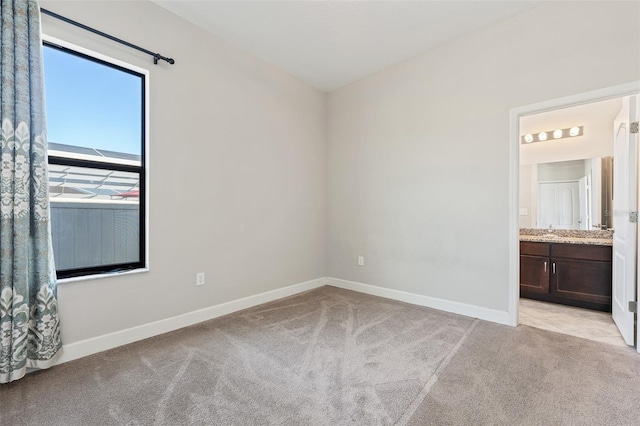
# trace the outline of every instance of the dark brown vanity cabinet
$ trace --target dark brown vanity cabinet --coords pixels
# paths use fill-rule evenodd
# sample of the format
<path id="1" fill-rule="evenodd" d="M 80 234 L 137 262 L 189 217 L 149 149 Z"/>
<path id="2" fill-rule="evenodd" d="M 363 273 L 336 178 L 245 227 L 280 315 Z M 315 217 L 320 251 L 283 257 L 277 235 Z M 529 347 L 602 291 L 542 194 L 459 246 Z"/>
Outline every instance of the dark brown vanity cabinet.
<path id="1" fill-rule="evenodd" d="M 520 292 L 522 297 L 575 306 L 606 311 L 611 311 L 612 269 L 612 247 L 608 246 L 556 243 L 520 242 Z"/>
<path id="2" fill-rule="evenodd" d="M 520 242 L 520 289 L 521 295 L 526 296 L 532 294 L 549 294 L 549 282 L 550 276 L 549 271 L 550 267 L 549 248 L 550 245 L 546 243 L 526 242 Z"/>

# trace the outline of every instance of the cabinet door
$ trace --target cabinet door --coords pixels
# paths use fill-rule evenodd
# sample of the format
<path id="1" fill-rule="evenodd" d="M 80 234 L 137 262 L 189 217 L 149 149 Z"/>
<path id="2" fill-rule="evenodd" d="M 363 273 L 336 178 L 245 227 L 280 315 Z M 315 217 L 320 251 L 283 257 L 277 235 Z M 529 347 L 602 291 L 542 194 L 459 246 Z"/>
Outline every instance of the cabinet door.
<path id="1" fill-rule="evenodd" d="M 525 295 L 530 294 L 538 294 L 542 293 L 547 294 L 549 291 L 549 271 L 550 265 L 549 258 L 536 256 L 520 255 L 520 284 L 521 294 Z"/>
<path id="2" fill-rule="evenodd" d="M 557 296 L 564 298 L 611 305 L 612 274 L 611 262 L 574 260 L 575 259 L 560 259 L 552 258 L 552 275 L 551 293 Z"/>

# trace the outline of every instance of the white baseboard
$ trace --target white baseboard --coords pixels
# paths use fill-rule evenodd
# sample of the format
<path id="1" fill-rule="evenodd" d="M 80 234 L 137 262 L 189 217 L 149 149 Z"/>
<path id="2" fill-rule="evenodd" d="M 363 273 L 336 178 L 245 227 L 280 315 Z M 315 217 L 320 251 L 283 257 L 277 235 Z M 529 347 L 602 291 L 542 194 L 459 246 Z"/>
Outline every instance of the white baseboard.
<path id="1" fill-rule="evenodd" d="M 182 328 L 248 308 L 326 285 L 326 277 L 316 279 L 266 292 L 187 313 L 173 317 L 111 333 L 66 345 L 64 345 L 62 353 L 56 364 L 60 364 L 120 346 Z"/>
<path id="2" fill-rule="evenodd" d="M 371 285 L 352 281 L 327 277 L 327 285 L 359 292 L 372 295 L 400 301 L 412 304 L 436 309 L 506 325 L 510 325 L 510 319 L 508 311 L 500 311 L 488 308 L 452 301 L 396 290 Z"/>
<path id="3" fill-rule="evenodd" d="M 69 344 L 63 346 L 63 351 L 56 364 L 60 364 L 107 350 L 182 328 L 275 300 L 327 285 L 431 308 L 502 324 L 510 325 L 508 312 L 502 311 L 421 295 L 340 279 L 324 277 L 305 282 L 243 298 L 165 319 Z"/>

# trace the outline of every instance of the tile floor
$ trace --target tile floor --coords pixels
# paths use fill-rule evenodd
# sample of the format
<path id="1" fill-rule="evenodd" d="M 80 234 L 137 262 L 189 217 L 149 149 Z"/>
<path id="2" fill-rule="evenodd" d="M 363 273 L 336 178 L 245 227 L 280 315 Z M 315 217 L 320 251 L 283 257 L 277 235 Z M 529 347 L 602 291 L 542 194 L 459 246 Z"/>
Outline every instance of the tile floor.
<path id="1" fill-rule="evenodd" d="M 628 347 L 619 333 L 610 313 L 596 311 L 522 298 L 520 302 L 519 319 L 520 324 L 588 339 L 620 346 Z"/>

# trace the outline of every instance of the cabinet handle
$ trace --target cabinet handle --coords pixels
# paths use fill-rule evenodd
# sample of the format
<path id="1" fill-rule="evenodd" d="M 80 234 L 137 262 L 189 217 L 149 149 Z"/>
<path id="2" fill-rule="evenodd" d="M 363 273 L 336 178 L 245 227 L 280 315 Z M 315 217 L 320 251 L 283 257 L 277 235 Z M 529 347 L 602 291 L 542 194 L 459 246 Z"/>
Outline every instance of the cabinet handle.
<path id="1" fill-rule="evenodd" d="M 556 272 L 556 266 L 555 262 L 552 262 L 552 269 L 554 275 Z"/>
<path id="2" fill-rule="evenodd" d="M 545 261 L 544 264 L 544 272 L 547 272 L 547 261 Z"/>

